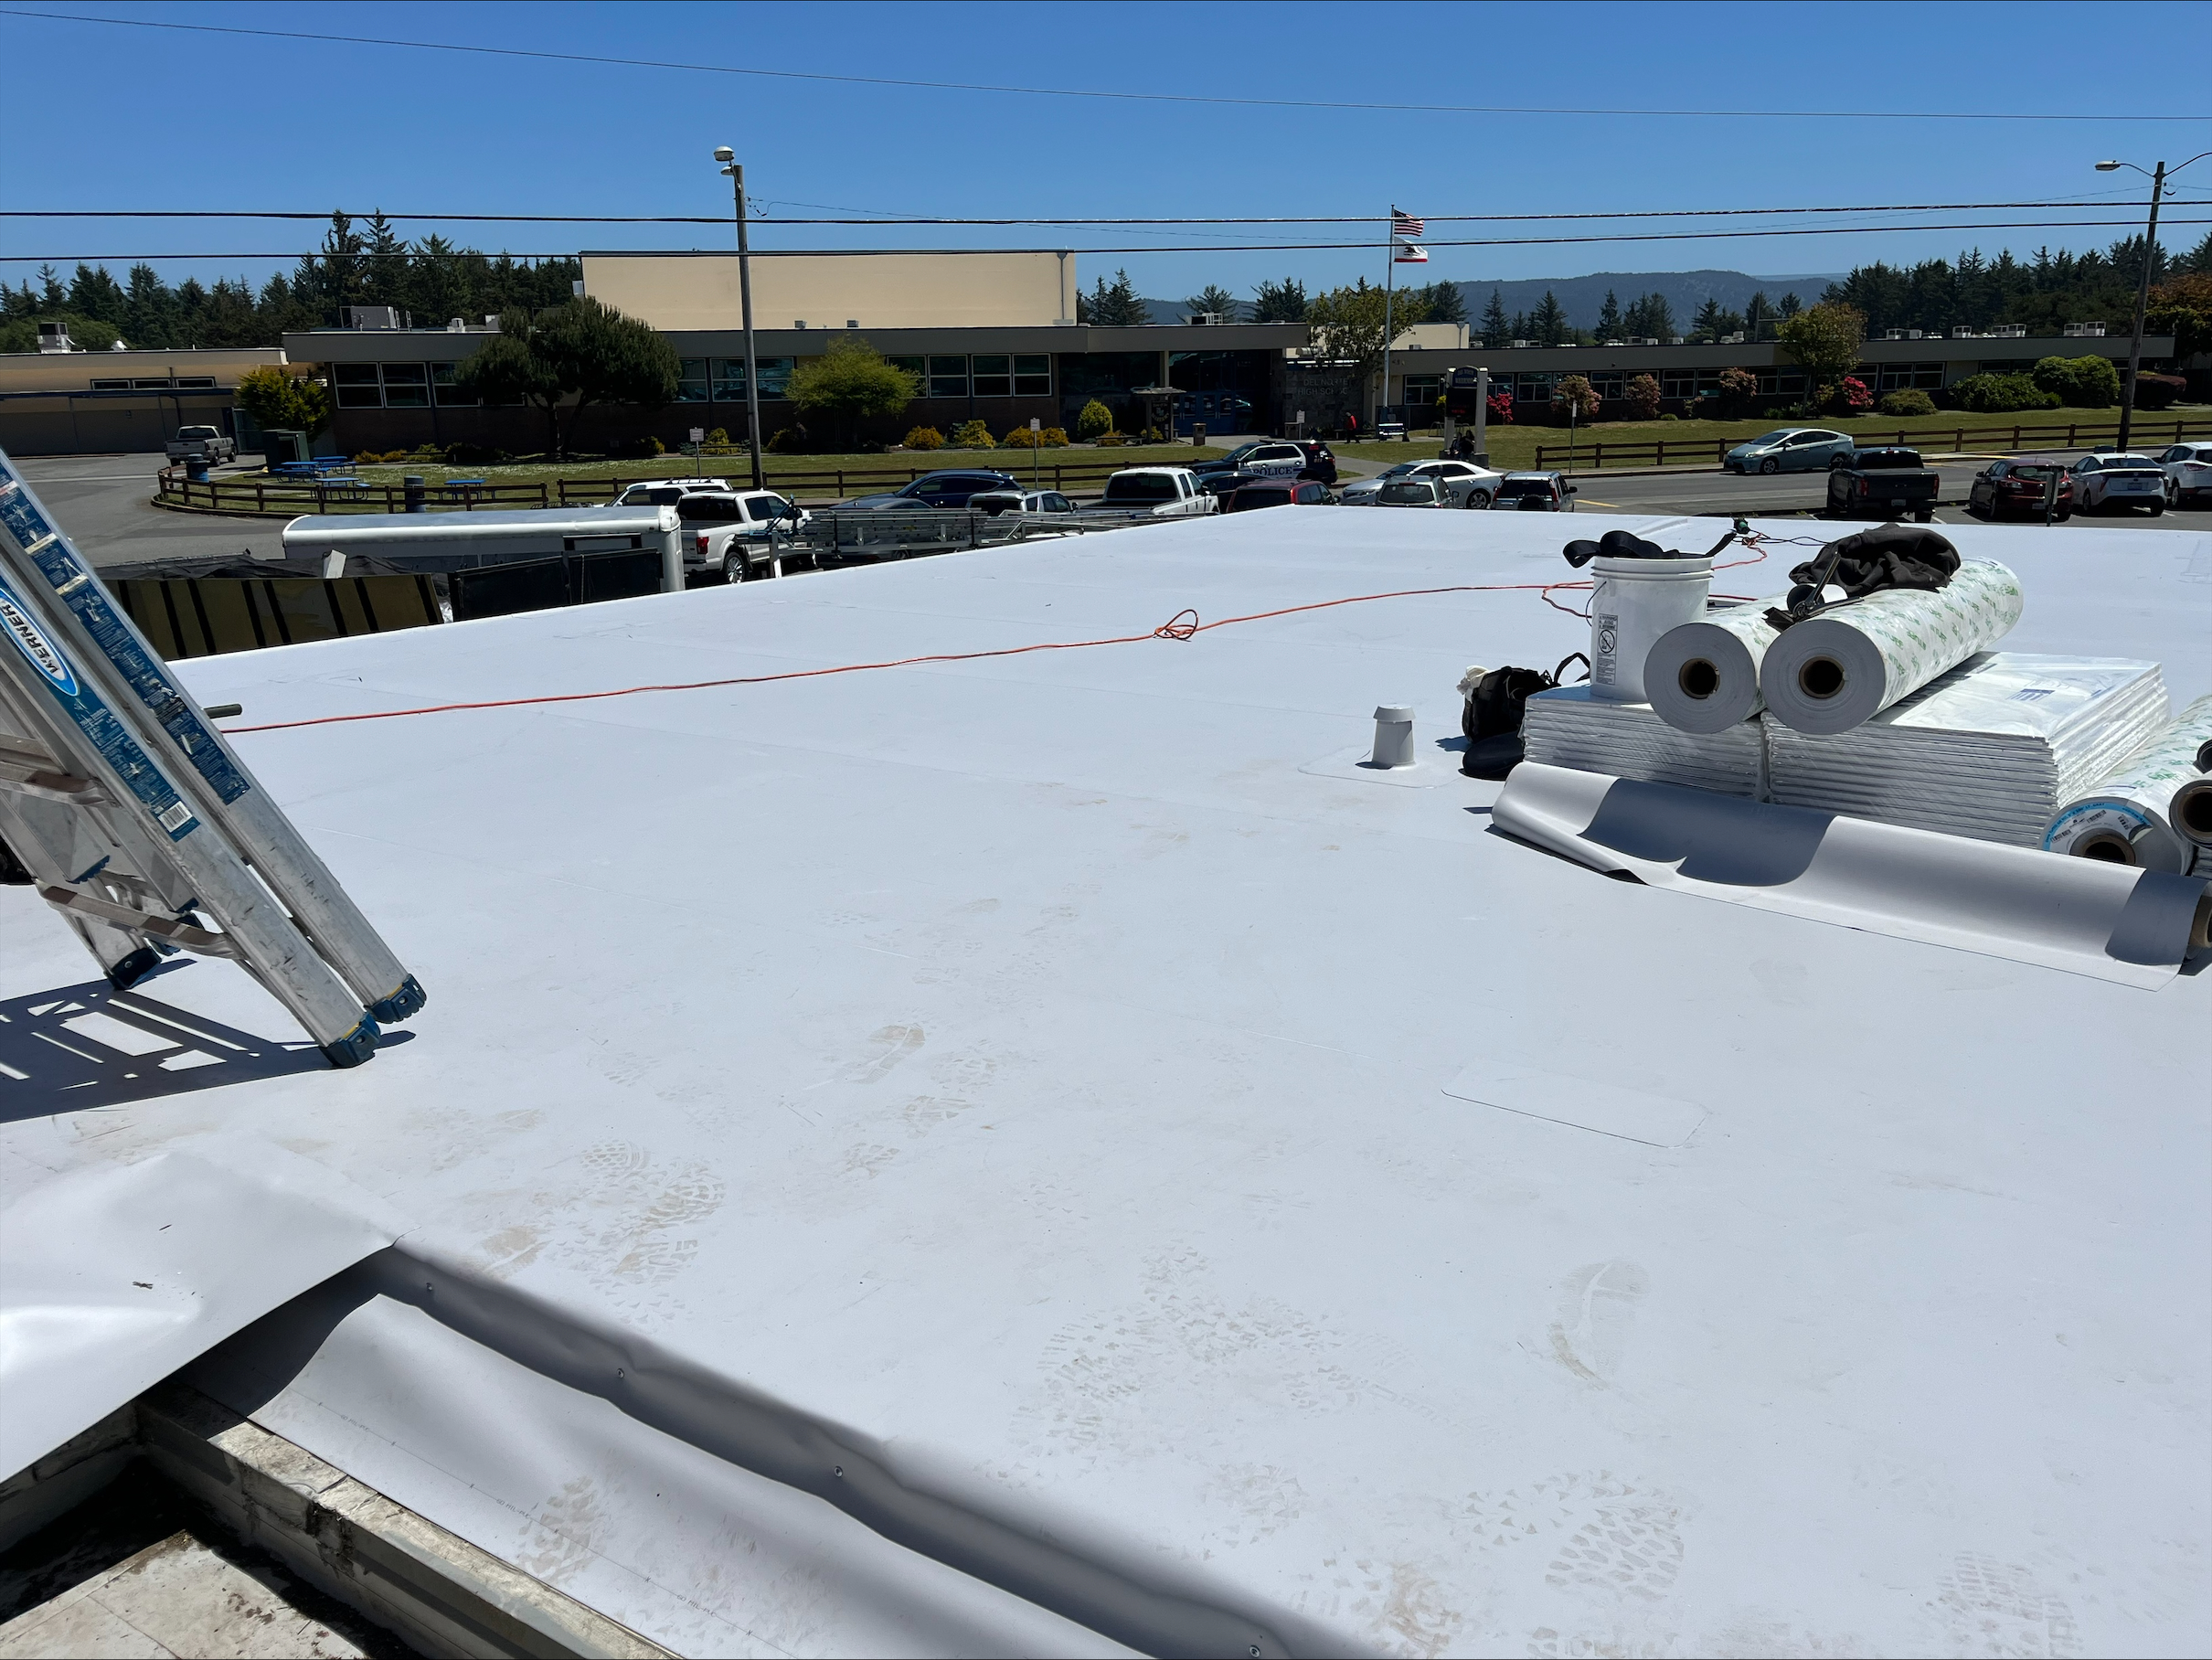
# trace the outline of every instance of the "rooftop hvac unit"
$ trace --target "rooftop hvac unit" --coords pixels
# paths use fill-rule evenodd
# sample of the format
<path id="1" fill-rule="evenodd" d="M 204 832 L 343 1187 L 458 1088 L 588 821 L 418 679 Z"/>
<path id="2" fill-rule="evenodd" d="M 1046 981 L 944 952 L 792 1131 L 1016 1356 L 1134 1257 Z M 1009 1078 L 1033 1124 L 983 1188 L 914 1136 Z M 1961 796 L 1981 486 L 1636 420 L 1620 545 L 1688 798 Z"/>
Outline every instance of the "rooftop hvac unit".
<path id="1" fill-rule="evenodd" d="M 355 306 L 345 308 L 346 327 L 359 330 L 377 329 L 396 330 L 401 326 L 398 309 L 390 306 Z"/>
<path id="2" fill-rule="evenodd" d="M 38 349 L 42 353 L 67 353 L 76 349 L 68 333 L 68 325 L 63 322 L 43 322 L 37 325 Z"/>
<path id="3" fill-rule="evenodd" d="M 1688 343 L 1686 336 L 1672 336 L 1667 344 L 1683 345 Z"/>
<path id="4" fill-rule="evenodd" d="M 467 325 L 464 319 L 461 317 L 454 317 L 450 319 L 447 326 L 448 332 L 466 332 Z"/>
<path id="5" fill-rule="evenodd" d="M 1951 337 L 1954 339 L 1972 339 L 1979 337 L 1973 329 L 1965 325 L 1956 325 L 1951 331 Z"/>
<path id="6" fill-rule="evenodd" d="M 2107 325 L 2102 322 L 2085 322 L 2066 325 L 2063 333 L 2068 337 L 2103 337 L 2107 333 Z"/>
<path id="7" fill-rule="evenodd" d="M 1224 320 L 1224 314 L 1218 312 L 1200 312 L 1186 314 L 1186 321 L 1189 325 L 1216 326 L 1221 325 Z"/>
<path id="8" fill-rule="evenodd" d="M 1515 339 L 1510 342 L 1510 346 L 1516 349 L 1532 347 L 1534 342 L 1525 339 Z"/>
<path id="9" fill-rule="evenodd" d="M 1746 335 L 1742 333 L 1735 333 L 1721 337 L 1719 344 L 1734 345 L 1745 343 Z"/>
<path id="10" fill-rule="evenodd" d="M 1905 332 L 1902 328 L 1894 327 L 1885 330 L 1884 339 L 1894 341 L 1901 340 L 1906 337 Z"/>
<path id="11" fill-rule="evenodd" d="M 2003 325 L 1991 330 L 1988 337 L 2008 339 L 2025 338 L 2027 332 L 2024 325 Z"/>

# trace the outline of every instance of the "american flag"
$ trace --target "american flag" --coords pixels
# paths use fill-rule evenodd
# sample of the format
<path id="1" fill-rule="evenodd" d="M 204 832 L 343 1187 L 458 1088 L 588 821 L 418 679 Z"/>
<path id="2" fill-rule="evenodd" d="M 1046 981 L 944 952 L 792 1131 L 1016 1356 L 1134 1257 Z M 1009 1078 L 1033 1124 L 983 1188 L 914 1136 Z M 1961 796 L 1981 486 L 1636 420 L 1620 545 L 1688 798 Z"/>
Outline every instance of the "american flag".
<path id="1" fill-rule="evenodd" d="M 1418 239 L 1425 235 L 1425 220 L 1393 208 L 1392 213 L 1391 231 L 1393 236 L 1409 239 Z"/>

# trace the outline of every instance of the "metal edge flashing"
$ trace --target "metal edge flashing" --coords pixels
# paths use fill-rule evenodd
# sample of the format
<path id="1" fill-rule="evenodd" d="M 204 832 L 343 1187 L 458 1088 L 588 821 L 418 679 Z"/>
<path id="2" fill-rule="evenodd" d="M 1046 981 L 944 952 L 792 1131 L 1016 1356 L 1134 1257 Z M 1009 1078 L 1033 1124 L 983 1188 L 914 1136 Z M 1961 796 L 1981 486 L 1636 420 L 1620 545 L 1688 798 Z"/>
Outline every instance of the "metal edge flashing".
<path id="1" fill-rule="evenodd" d="M 0 1550 L 8 1549 L 95 1496 L 141 1455 L 135 1403 L 126 1403 L 0 1483 Z"/>
<path id="2" fill-rule="evenodd" d="M 431 1655 L 476 1657 L 548 1656 L 647 1660 L 672 1653 L 387 1498 L 328 1463 L 174 1379 L 134 1403 L 139 1447 L 155 1468 L 242 1541 L 269 1551 L 301 1577 Z"/>

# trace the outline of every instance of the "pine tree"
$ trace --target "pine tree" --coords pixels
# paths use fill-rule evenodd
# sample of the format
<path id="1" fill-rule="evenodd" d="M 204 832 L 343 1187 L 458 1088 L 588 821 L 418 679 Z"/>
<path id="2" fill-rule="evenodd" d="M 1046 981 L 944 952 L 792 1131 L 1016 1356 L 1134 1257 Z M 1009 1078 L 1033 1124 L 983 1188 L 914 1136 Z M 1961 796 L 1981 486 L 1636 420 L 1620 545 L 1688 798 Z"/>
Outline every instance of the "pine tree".
<path id="1" fill-rule="evenodd" d="M 1098 326 L 1110 327 L 1139 326 L 1149 323 L 1149 311 L 1135 291 L 1134 285 L 1124 268 L 1117 271 L 1115 282 L 1110 285 L 1101 274 L 1084 309 L 1083 320 Z"/>
<path id="2" fill-rule="evenodd" d="M 1255 322 L 1297 322 L 1304 319 L 1309 303 L 1303 283 L 1296 279 L 1286 278 L 1278 283 L 1263 280 L 1255 289 L 1256 302 L 1253 305 L 1251 320 Z"/>
<path id="3" fill-rule="evenodd" d="M 1539 305 L 1529 320 L 1530 334 L 1526 336 L 1544 346 L 1555 346 L 1568 339 L 1572 332 L 1569 327 L 1564 312 L 1551 291 L 1547 290 Z"/>
<path id="4" fill-rule="evenodd" d="M 183 343 L 176 336 L 177 302 L 153 267 L 142 261 L 132 267 L 122 322 L 125 338 L 135 347 L 174 347 Z"/>
<path id="5" fill-rule="evenodd" d="M 1692 340 L 1702 343 L 1717 342 L 1724 331 L 1721 326 L 1722 308 L 1717 299 L 1708 297 L 1699 308 L 1693 320 L 1690 335 Z"/>
<path id="6" fill-rule="evenodd" d="M 80 262 L 69 289 L 66 303 L 72 314 L 120 327 L 124 320 L 127 302 L 124 291 L 103 266 L 95 269 Z"/>
<path id="7" fill-rule="evenodd" d="M 1494 288 L 1484 313 L 1480 331 L 1484 346 L 1491 350 L 1503 349 L 1514 336 L 1502 301 L 1502 291 Z"/>
<path id="8" fill-rule="evenodd" d="M 1804 308 L 1795 292 L 1785 293 L 1780 306 L 1780 314 L 1783 319 L 1794 316 Z"/>
<path id="9" fill-rule="evenodd" d="M 1457 324 L 1468 321 L 1463 296 L 1458 283 L 1438 281 L 1417 290 L 1408 290 L 1409 293 L 1418 294 L 1426 307 L 1428 321 Z"/>
<path id="10" fill-rule="evenodd" d="M 1218 284 L 1209 284 L 1196 294 L 1186 298 L 1186 303 L 1192 314 L 1218 314 L 1227 322 L 1238 321 L 1241 307 L 1235 296 Z"/>
<path id="11" fill-rule="evenodd" d="M 1748 303 L 1745 317 L 1747 338 L 1756 341 L 1760 325 L 1771 317 L 1773 309 L 1765 293 L 1756 291 Z"/>
<path id="12" fill-rule="evenodd" d="M 1614 292 L 1608 289 L 1601 311 L 1598 325 L 1598 334 L 1601 340 L 1611 340 L 1622 337 L 1623 324 L 1622 313 Z"/>

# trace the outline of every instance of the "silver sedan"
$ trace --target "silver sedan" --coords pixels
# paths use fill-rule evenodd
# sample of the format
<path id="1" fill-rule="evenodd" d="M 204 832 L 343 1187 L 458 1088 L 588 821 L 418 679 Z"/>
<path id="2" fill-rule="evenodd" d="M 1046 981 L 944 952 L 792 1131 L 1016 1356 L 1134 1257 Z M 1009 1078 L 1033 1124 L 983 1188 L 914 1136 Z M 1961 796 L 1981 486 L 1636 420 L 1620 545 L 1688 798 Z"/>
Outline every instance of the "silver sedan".
<path id="1" fill-rule="evenodd" d="M 1724 460 L 1725 470 L 1739 474 L 1758 473 L 1771 474 L 1787 471 L 1824 470 L 1845 463 L 1856 446 L 1855 439 L 1830 430 L 1781 428 L 1732 447 Z"/>

